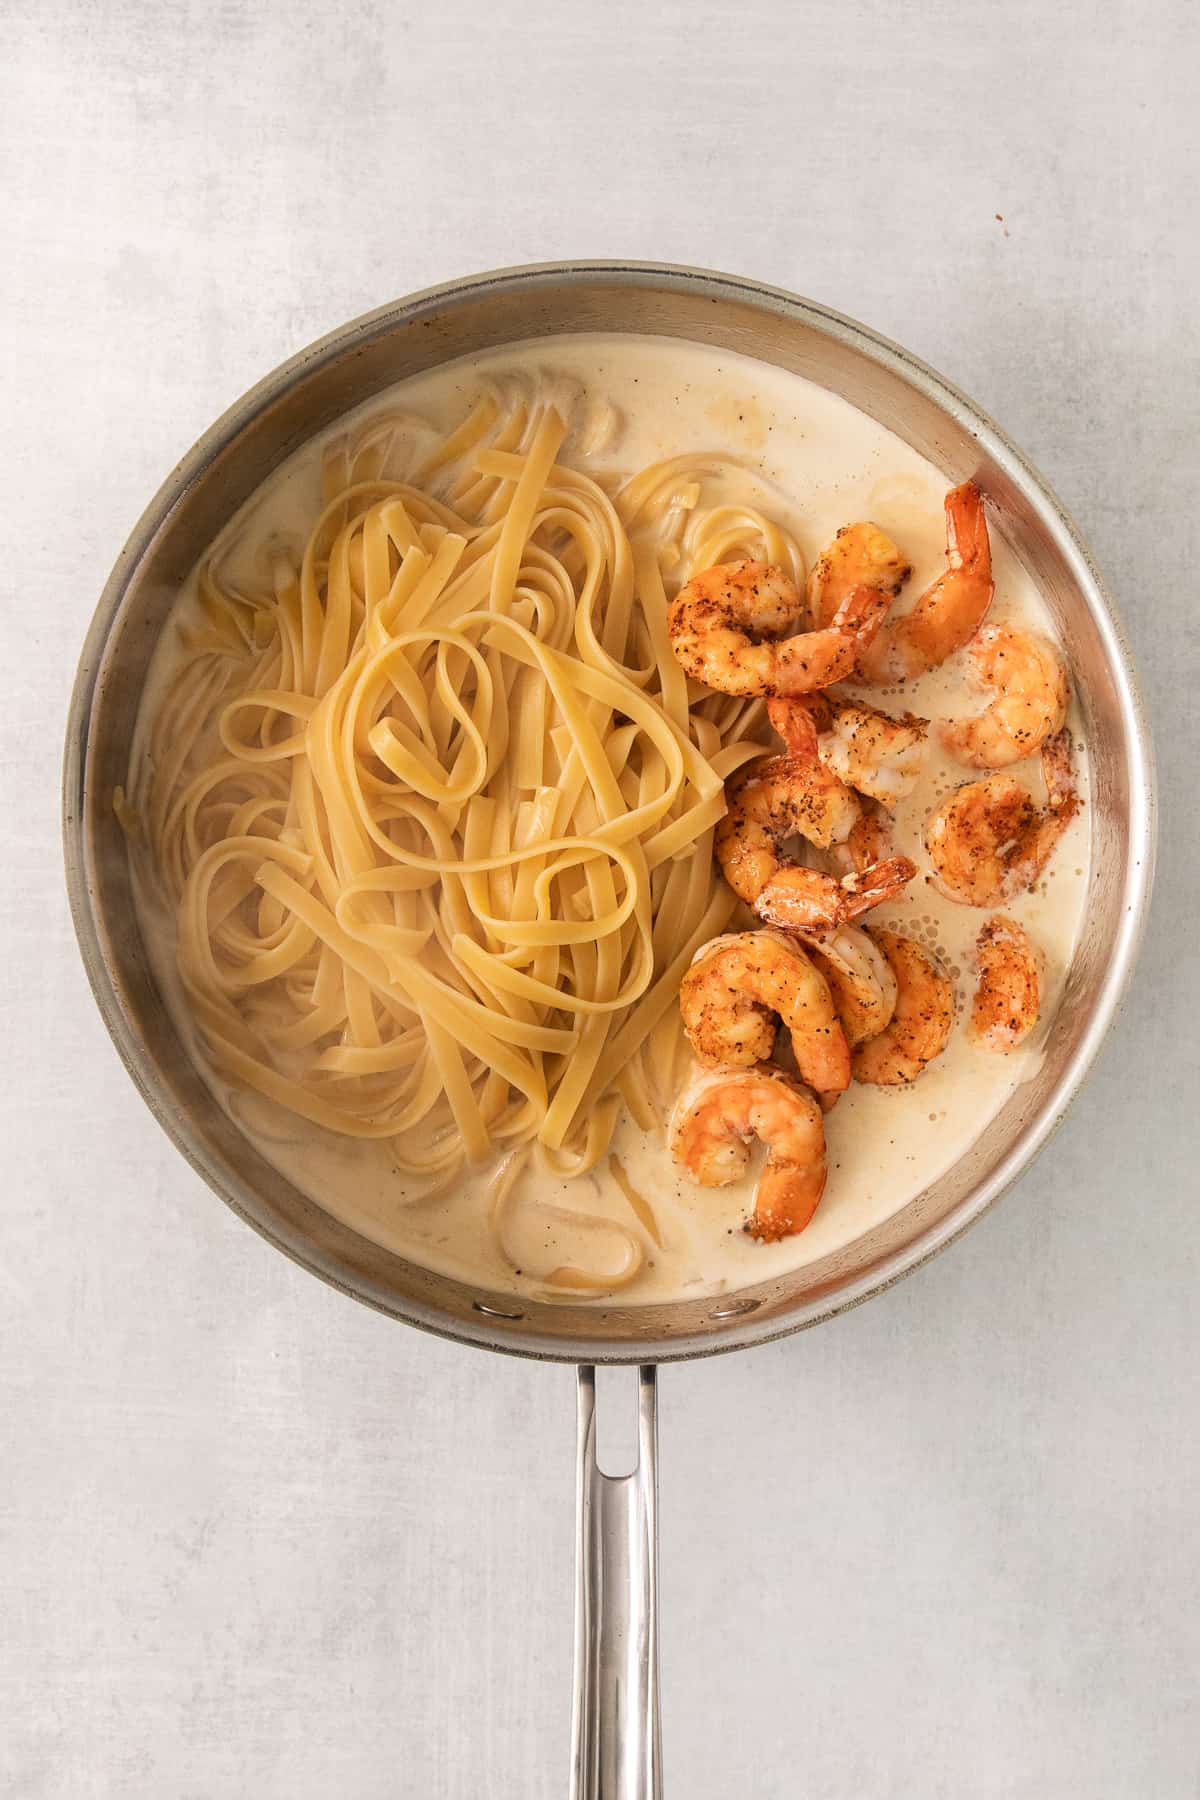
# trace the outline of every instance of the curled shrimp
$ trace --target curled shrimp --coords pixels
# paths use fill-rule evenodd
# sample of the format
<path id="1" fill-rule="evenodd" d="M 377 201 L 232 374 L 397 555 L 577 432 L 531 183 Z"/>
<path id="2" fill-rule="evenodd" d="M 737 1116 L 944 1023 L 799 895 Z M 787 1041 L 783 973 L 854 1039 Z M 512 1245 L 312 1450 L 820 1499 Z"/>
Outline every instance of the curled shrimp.
<path id="1" fill-rule="evenodd" d="M 1016 922 L 998 913 L 985 922 L 979 933 L 975 952 L 978 980 L 967 1032 L 980 1048 L 1005 1054 L 1016 1048 L 1036 1025 L 1041 1009 L 1043 958 L 1023 928 Z"/>
<path id="2" fill-rule="evenodd" d="M 680 987 L 680 1009 L 686 1033 L 696 1054 L 705 1062 L 742 1066 L 768 1061 L 774 1049 L 776 1016 L 788 1027 L 799 1076 L 830 1103 L 850 1084 L 849 1047 L 833 1003 L 828 982 L 798 942 L 772 931 L 751 931 L 718 937 L 699 952 Z"/>
<path id="3" fill-rule="evenodd" d="M 982 622 L 993 595 L 990 544 L 983 500 L 977 487 L 969 481 L 950 491 L 945 497 L 948 569 L 925 591 L 908 614 L 884 625 L 859 657 L 859 671 L 867 680 L 878 683 L 902 681 L 925 674 L 967 643 Z"/>
<path id="4" fill-rule="evenodd" d="M 848 924 L 831 923 L 856 906 L 862 897 L 841 882 L 834 883 L 815 871 L 803 870 L 789 876 L 776 903 L 791 901 L 788 916 L 794 921 L 801 905 L 813 922 L 808 930 L 790 926 L 790 931 L 803 939 L 808 954 L 826 978 L 835 1010 L 850 1046 L 879 1031 L 888 1023 L 895 1003 L 895 982 L 887 962 L 862 930 Z M 830 847 L 831 860 L 836 858 L 841 875 L 861 876 L 891 855 L 890 835 L 877 808 L 863 809 L 844 842 Z M 768 715 L 788 744 L 790 753 L 815 756 L 818 727 L 829 722 L 833 710 L 821 695 L 789 700 L 768 700 Z M 890 881 L 898 871 L 893 864 L 889 874 L 881 878 L 889 886 L 886 895 L 868 884 L 869 905 L 891 895 Z"/>
<path id="5" fill-rule="evenodd" d="M 887 535 L 874 523 L 866 521 L 842 527 L 814 565 L 809 577 L 807 594 L 812 618 L 817 627 L 829 625 L 847 597 L 858 587 L 867 587 L 894 598 L 910 574 L 911 568 L 903 554 Z"/>
<path id="6" fill-rule="evenodd" d="M 924 764 L 928 721 L 910 713 L 897 717 L 860 703 L 837 704 L 831 726 L 818 739 L 820 759 L 850 787 L 890 808 L 914 789 Z"/>
<path id="7" fill-rule="evenodd" d="M 784 739 L 790 753 L 809 753 L 846 786 L 891 808 L 913 790 L 923 768 L 929 720 L 910 714 L 895 716 L 861 702 L 826 694 L 790 698 L 776 697 L 767 701 L 767 713 L 772 725 Z"/>
<path id="8" fill-rule="evenodd" d="M 897 984 L 897 999 L 891 1020 L 881 1033 L 856 1047 L 852 1057 L 854 1078 L 864 1083 L 890 1086 L 912 1083 L 945 1048 L 954 1020 L 954 986 L 932 955 L 912 939 L 890 930 L 876 928 L 870 933 L 892 969 Z"/>
<path id="9" fill-rule="evenodd" d="M 797 754 L 762 758 L 747 765 L 725 784 L 727 811 L 716 827 L 713 852 L 730 887 L 748 904 L 753 904 L 763 886 L 784 866 L 782 847 L 787 837 L 797 834 L 823 848 L 849 834 L 860 809 L 855 795 L 825 769 L 817 758 Z"/>
<path id="10" fill-rule="evenodd" d="M 854 925 L 842 925 L 827 933 L 804 939 L 809 956 L 824 976 L 846 1040 L 851 1049 L 882 1032 L 892 1019 L 897 1001 L 897 982 L 890 964 L 865 930 Z"/>
<path id="11" fill-rule="evenodd" d="M 981 714 L 973 718 L 943 723 L 940 734 L 945 747 L 961 761 L 977 768 L 1001 769 L 1038 752 L 1047 738 L 1063 727 L 1070 697 L 1065 665 L 1053 646 L 1039 635 L 999 624 L 988 624 L 979 631 L 968 651 L 969 672 L 975 684 L 997 696 Z"/>
<path id="12" fill-rule="evenodd" d="M 682 1096 L 671 1121 L 669 1140 L 673 1157 L 702 1186 L 725 1186 L 737 1180 L 748 1166 L 750 1141 L 757 1136 L 768 1148 L 767 1160 L 757 1185 L 753 1212 L 745 1228 L 750 1235 L 768 1243 L 804 1230 L 818 1207 L 826 1179 L 825 1138 L 821 1110 L 807 1090 L 779 1071 L 725 1071 L 710 1073 Z"/>
<path id="13" fill-rule="evenodd" d="M 743 696 L 806 693 L 847 677 L 887 611 L 888 596 L 866 587 L 856 588 L 842 601 L 828 627 L 813 631 L 796 631 L 805 609 L 798 588 L 778 566 L 761 562 L 744 561 L 719 565 L 696 574 L 680 591 L 668 610 L 668 629 L 674 654 L 688 675 L 720 692 Z"/>
<path id="14" fill-rule="evenodd" d="M 785 865 L 764 884 L 753 903 L 755 912 L 769 925 L 799 934 L 828 932 L 854 920 L 873 907 L 898 897 L 917 871 L 914 861 L 898 854 L 840 879 L 825 873 L 798 865 Z"/>
<path id="15" fill-rule="evenodd" d="M 1045 743 L 1041 756 L 1047 796 L 1045 809 L 1039 808 L 1025 784 L 1009 774 L 997 773 L 955 789 L 926 821 L 925 842 L 940 887 L 952 900 L 985 908 L 1034 886 L 1079 806 L 1074 778 L 1070 732 L 1063 729 Z"/>

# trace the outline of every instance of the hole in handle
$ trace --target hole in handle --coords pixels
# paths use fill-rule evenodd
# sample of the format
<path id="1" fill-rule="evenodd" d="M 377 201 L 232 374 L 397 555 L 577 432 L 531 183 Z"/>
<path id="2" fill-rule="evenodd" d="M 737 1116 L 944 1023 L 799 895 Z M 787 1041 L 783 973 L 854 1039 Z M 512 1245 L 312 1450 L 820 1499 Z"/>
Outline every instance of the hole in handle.
<path id="1" fill-rule="evenodd" d="M 638 1410 L 639 1376 L 635 1367 L 602 1366 L 595 1369 L 595 1457 L 601 1474 L 618 1479 L 633 1473 L 639 1461 Z"/>

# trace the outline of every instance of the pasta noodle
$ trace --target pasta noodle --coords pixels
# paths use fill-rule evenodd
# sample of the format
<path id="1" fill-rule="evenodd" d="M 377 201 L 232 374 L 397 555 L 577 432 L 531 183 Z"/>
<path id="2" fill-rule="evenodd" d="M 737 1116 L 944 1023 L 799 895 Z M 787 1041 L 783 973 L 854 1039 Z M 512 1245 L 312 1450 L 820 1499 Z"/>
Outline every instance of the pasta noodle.
<path id="1" fill-rule="evenodd" d="M 725 776 L 763 748 L 763 705 L 690 690 L 665 633 L 668 594 L 694 569 L 737 555 L 767 556 L 803 579 L 795 540 L 751 504 L 701 505 L 714 458 L 677 456 L 616 487 L 574 465 L 564 450 L 569 409 L 559 395 L 487 384 L 467 417 L 444 439 L 405 414 L 384 414 L 325 448 L 321 510 L 301 550 L 273 538 L 259 547 L 260 578 L 233 580 L 220 546 L 202 571 L 167 689 L 140 742 L 123 807 L 133 855 L 175 920 L 179 977 L 206 1056 L 226 1079 L 326 1131 L 388 1142 L 397 1168 L 439 1188 L 467 1163 L 506 1158 L 493 1232 L 530 1156 L 564 1177 L 587 1173 L 605 1159 L 621 1108 L 651 1130 L 678 1078 L 682 1038 L 675 995 L 694 950 L 725 927 L 736 903 L 711 862 Z M 572 1266 L 550 1271 L 551 1288 L 617 1287 L 637 1273 L 641 1248 L 635 1238 L 611 1279 Z M 641 1199 L 617 1173 L 635 1213 Z"/>

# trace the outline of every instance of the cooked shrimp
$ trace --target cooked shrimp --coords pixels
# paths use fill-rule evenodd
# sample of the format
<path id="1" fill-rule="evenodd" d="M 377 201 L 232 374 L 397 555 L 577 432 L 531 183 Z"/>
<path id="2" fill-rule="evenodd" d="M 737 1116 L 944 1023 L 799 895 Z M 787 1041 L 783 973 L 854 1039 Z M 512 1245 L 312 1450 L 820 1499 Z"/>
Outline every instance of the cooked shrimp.
<path id="1" fill-rule="evenodd" d="M 725 1186 L 737 1180 L 748 1166 L 750 1140 L 757 1136 L 768 1148 L 768 1156 L 757 1186 L 753 1213 L 745 1228 L 750 1235 L 768 1243 L 804 1230 L 817 1209 L 826 1180 L 825 1138 L 821 1110 L 809 1092 L 783 1073 L 760 1070 L 749 1072 L 716 1071 L 683 1094 L 669 1127 L 672 1156 L 703 1186 Z"/>
<path id="2" fill-rule="evenodd" d="M 743 696 L 804 693 L 848 677 L 862 651 L 881 624 L 889 599 L 872 588 L 858 587 L 845 598 L 826 629 L 795 632 L 804 612 L 802 597 L 790 578 L 774 564 L 745 561 L 720 565 L 695 575 L 673 600 L 668 613 L 668 628 L 675 656 L 689 676 L 720 692 Z"/>
<path id="3" fill-rule="evenodd" d="M 831 932 L 805 939 L 809 956 L 824 976 L 847 1042 L 851 1048 L 881 1032 L 890 1023 L 897 1001 L 897 982 L 890 965 L 864 929 L 851 925 L 842 925 Z"/>
<path id="4" fill-rule="evenodd" d="M 803 759 L 810 767 L 812 784 L 831 797 L 835 796 L 845 808 L 857 810 L 859 803 L 852 789 L 832 767 L 821 751 L 822 736 L 830 730 L 836 717 L 836 707 L 827 694 L 815 693 L 791 697 L 773 696 L 767 699 L 768 721 L 784 740 L 788 756 Z"/>
<path id="5" fill-rule="evenodd" d="M 969 905 L 987 907 L 1034 886 L 1079 806 L 1072 766 L 1070 733 L 1065 728 L 1045 743 L 1041 758 L 1047 793 L 1047 806 L 1040 810 L 1026 785 L 1011 775 L 998 773 L 956 788 L 929 817 L 925 830 L 926 846 L 940 887 L 949 897 Z"/>
<path id="6" fill-rule="evenodd" d="M 976 685 L 998 696 L 978 717 L 943 723 L 940 733 L 946 748 L 961 761 L 978 768 L 1001 769 L 1038 752 L 1046 738 L 1062 728 L 1070 698 L 1066 669 L 1055 648 L 1040 635 L 993 623 L 982 627 L 968 651 L 969 672 Z"/>
<path id="7" fill-rule="evenodd" d="M 839 695 L 824 693 L 805 696 L 771 698 L 767 704 L 768 720 L 784 739 L 790 753 L 812 755 L 849 787 L 890 807 L 913 790 L 923 767 L 929 721 L 909 713 L 896 717 L 858 701 L 845 700 Z"/>
<path id="8" fill-rule="evenodd" d="M 932 955 L 914 940 L 893 931 L 876 928 L 870 933 L 893 971 L 897 986 L 897 999 L 891 1021 L 881 1033 L 854 1049 L 853 1074 L 858 1081 L 876 1085 L 901 1085 L 915 1081 L 929 1063 L 945 1049 L 954 1020 L 954 986 Z"/>
<path id="9" fill-rule="evenodd" d="M 863 931 L 851 925 L 823 924 L 801 932 L 807 951 L 827 980 L 836 1013 L 850 1045 L 878 1032 L 888 1023 L 895 1003 L 895 980 L 884 958 Z M 772 724 L 784 737 L 792 754 L 815 755 L 819 725 L 829 724 L 833 710 L 821 695 L 767 701 Z M 860 876 L 891 853 L 890 835 L 873 805 L 861 813 L 844 842 L 830 847 L 830 855 L 844 875 Z M 815 871 L 801 870 L 784 887 L 791 902 L 791 918 L 802 903 L 825 922 L 857 904 L 860 897 Z"/>
<path id="10" fill-rule="evenodd" d="M 828 862 L 838 875 L 864 874 L 866 870 L 887 860 L 892 854 L 891 816 L 875 802 L 867 800 L 863 805 L 858 819 L 845 839 L 828 849 Z"/>
<path id="11" fill-rule="evenodd" d="M 785 865 L 764 884 L 753 904 L 756 912 L 765 922 L 780 929 L 802 933 L 823 933 L 849 922 L 875 906 L 897 897 L 918 870 L 909 858 L 897 855 L 841 879 L 798 865 Z"/>
<path id="12" fill-rule="evenodd" d="M 832 1001 L 829 984 L 798 942 L 772 931 L 752 931 L 719 937 L 703 948 L 680 984 L 680 1008 L 685 1030 L 696 1054 L 705 1062 L 744 1066 L 767 1061 L 773 1053 L 777 1016 L 788 1029 L 800 1077 L 820 1094 L 835 1097 L 850 1084 L 849 1047 Z"/>
<path id="13" fill-rule="evenodd" d="M 747 765 L 725 784 L 727 811 L 715 830 L 714 853 L 727 881 L 741 899 L 752 905 L 763 886 L 783 867 L 782 848 L 785 838 L 797 834 L 821 848 L 848 836 L 860 811 L 856 797 L 814 757 L 785 755 L 759 759 Z"/>
<path id="14" fill-rule="evenodd" d="M 850 787 L 890 808 L 914 789 L 924 763 L 928 720 L 909 713 L 896 717 L 861 703 L 839 703 L 834 706 L 832 725 L 818 736 L 818 751 L 822 761 Z"/>
<path id="15" fill-rule="evenodd" d="M 833 720 L 833 707 L 827 694 L 814 692 L 809 694 L 787 697 L 777 695 L 768 698 L 766 708 L 769 721 L 783 739 L 788 753 L 817 759 L 819 755 L 819 739 L 822 732 L 828 730 Z"/>
<path id="16" fill-rule="evenodd" d="M 914 678 L 943 663 L 950 654 L 966 645 L 983 620 L 993 594 L 989 535 L 982 498 L 975 484 L 967 482 L 950 491 L 945 497 L 948 569 L 926 590 L 909 613 L 883 627 L 859 657 L 859 670 L 866 679 L 881 684 Z"/>
<path id="17" fill-rule="evenodd" d="M 981 1048 L 1006 1054 L 1018 1046 L 1037 1023 L 1041 1007 L 1043 958 L 1023 928 L 1011 919 L 997 914 L 984 923 L 975 945 L 978 980 L 968 1029 L 970 1037 Z"/>
<path id="18" fill-rule="evenodd" d="M 807 593 L 813 623 L 819 627 L 830 624 L 845 599 L 856 587 L 867 587 L 894 597 L 912 571 L 902 552 L 876 524 L 865 521 L 841 527 L 832 542 L 820 556 L 810 573 Z"/>

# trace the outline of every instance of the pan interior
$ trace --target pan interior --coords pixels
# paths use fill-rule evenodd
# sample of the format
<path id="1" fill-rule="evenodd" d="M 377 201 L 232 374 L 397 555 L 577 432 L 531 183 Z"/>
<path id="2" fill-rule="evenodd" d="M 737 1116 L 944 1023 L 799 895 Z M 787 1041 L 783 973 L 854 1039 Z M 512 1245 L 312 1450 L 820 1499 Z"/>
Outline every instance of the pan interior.
<path id="1" fill-rule="evenodd" d="M 1149 873 L 1149 765 L 1125 652 L 1087 559 L 1049 496 L 1002 438 L 962 400 L 902 354 L 810 304 L 723 278 L 612 265 L 550 268 L 479 278 L 390 307 L 344 329 L 273 374 L 219 421 L 176 470 L 135 531 L 110 579 L 85 649 L 69 723 L 65 791 L 68 874 L 81 945 L 101 1010 L 136 1083 L 181 1150 L 229 1204 L 280 1248 L 345 1291 L 406 1321 L 493 1348 L 571 1360 L 654 1360 L 737 1347 L 816 1321 L 885 1285 L 943 1245 L 983 1210 L 1042 1144 L 1084 1073 L 1112 1011 L 1135 947 Z M 960 1161 L 884 1224 L 797 1271 L 720 1298 L 600 1308 L 488 1294 L 410 1263 L 345 1227 L 309 1200 L 262 1157 L 216 1104 L 181 1043 L 155 984 L 136 920 L 124 839 L 111 806 L 112 789 L 124 780 L 137 705 L 152 650 L 181 583 L 223 523 L 280 463 L 323 427 L 402 378 L 460 356 L 541 336 L 622 332 L 711 343 L 787 369 L 831 390 L 884 425 L 942 471 L 949 486 L 971 476 L 985 485 L 1002 533 L 1043 593 L 1074 667 L 1091 752 L 1093 849 L 1086 922 L 1042 1066 L 1013 1096 Z"/>

